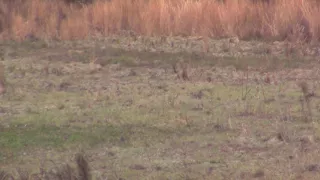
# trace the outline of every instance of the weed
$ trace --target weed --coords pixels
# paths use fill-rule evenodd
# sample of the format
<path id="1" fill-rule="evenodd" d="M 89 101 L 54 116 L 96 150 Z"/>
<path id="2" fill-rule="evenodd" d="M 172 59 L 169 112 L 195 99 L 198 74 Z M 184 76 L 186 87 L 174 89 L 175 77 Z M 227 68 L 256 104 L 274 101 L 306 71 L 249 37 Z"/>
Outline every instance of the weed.
<path id="1" fill-rule="evenodd" d="M 312 121 L 312 109 L 311 100 L 315 95 L 315 93 L 309 91 L 309 87 L 307 83 L 308 82 L 302 81 L 298 83 L 299 88 L 300 87 L 303 94 L 300 99 L 302 110 L 303 116 L 306 120 L 311 121 Z M 305 107 L 306 105 L 306 109 L 305 111 Z"/>
<path id="2" fill-rule="evenodd" d="M 186 81 L 190 80 L 189 77 L 189 72 L 188 74 L 189 70 L 189 65 L 187 63 L 183 63 L 182 66 L 182 70 L 181 75 L 182 79 Z"/>
<path id="3" fill-rule="evenodd" d="M 76 157 L 76 162 L 78 167 L 79 175 L 79 180 L 87 180 L 91 179 L 90 171 L 88 163 L 83 154 L 77 154 Z"/>
<path id="4" fill-rule="evenodd" d="M 17 167 L 17 172 L 19 176 L 20 177 L 16 180 L 31 180 L 31 177 L 36 177 L 36 179 L 59 180 L 88 180 L 92 179 L 91 176 L 89 165 L 87 161 L 82 153 L 77 153 L 76 158 L 77 169 L 73 169 L 69 164 L 64 165 L 59 167 L 57 166 L 53 169 L 46 171 L 41 167 L 40 168 L 40 174 L 32 174 L 29 172 L 25 170 L 18 168 Z M 14 180 L 13 176 L 9 174 L 4 171 L 0 171 L 0 180 L 7 180 L 11 179 Z M 78 171 L 78 174 L 74 173 Z"/>
<path id="5" fill-rule="evenodd" d="M 5 77 L 4 66 L 1 62 L 0 67 L 0 95 L 5 93 L 6 92 L 5 85 Z"/>
<path id="6" fill-rule="evenodd" d="M 179 72 L 178 67 L 179 69 L 178 64 L 179 63 L 174 63 L 173 65 L 172 63 L 173 72 L 176 74 L 180 73 Z"/>
<path id="7" fill-rule="evenodd" d="M 206 35 L 203 39 L 203 52 L 205 53 L 209 53 L 209 39 Z"/>
<path id="8" fill-rule="evenodd" d="M 11 176 L 7 173 L 5 171 L 1 171 L 0 169 L 0 180 L 7 180 L 12 179 L 12 176 Z"/>
<path id="9" fill-rule="evenodd" d="M 263 170 L 257 170 L 253 175 L 254 178 L 262 178 L 265 174 Z"/>
<path id="10" fill-rule="evenodd" d="M 174 64 L 173 64 L 172 68 L 173 66 L 173 72 L 177 74 L 178 79 L 182 79 L 182 80 L 186 81 L 190 80 L 189 75 L 189 64 L 185 62 L 181 62 L 183 61 L 181 59 L 180 61 Z"/>
<path id="11" fill-rule="evenodd" d="M 251 90 L 248 85 L 247 83 L 249 78 L 249 71 L 247 67 L 247 70 L 245 72 L 245 79 L 243 78 L 241 82 L 242 82 L 241 95 L 242 95 L 241 99 L 244 100 L 246 100 L 248 95 L 251 91 Z"/>
<path id="12" fill-rule="evenodd" d="M 50 60 L 47 64 L 46 63 L 42 69 L 41 74 L 45 75 L 43 76 L 48 76 L 49 74 Z"/>
<path id="13" fill-rule="evenodd" d="M 19 176 L 19 180 L 29 180 L 30 175 L 28 171 L 24 170 L 23 170 L 20 168 L 18 168 L 17 171 Z"/>
<path id="14" fill-rule="evenodd" d="M 91 58 L 89 62 L 90 73 L 93 74 L 91 73 L 95 73 L 99 71 L 102 67 L 100 64 L 97 64 L 97 59 L 95 56 Z"/>

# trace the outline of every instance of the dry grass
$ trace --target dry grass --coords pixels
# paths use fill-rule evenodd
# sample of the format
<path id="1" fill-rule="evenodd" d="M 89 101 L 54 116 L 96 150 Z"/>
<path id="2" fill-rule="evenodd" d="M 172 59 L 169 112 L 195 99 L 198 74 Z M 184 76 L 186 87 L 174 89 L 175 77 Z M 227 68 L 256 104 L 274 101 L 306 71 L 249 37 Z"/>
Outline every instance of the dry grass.
<path id="1" fill-rule="evenodd" d="M 31 174 L 30 172 L 17 168 L 17 172 L 19 177 L 18 180 L 36 180 L 40 179 L 53 180 L 87 180 L 91 179 L 90 170 L 88 163 L 83 154 L 77 154 L 75 159 L 76 161 L 77 166 L 77 170 L 72 168 L 69 164 L 60 167 L 56 167 L 55 166 L 56 170 L 48 171 L 43 170 L 42 167 L 39 167 L 41 172 L 38 174 Z M 4 171 L 0 171 L 0 180 L 15 180 L 16 178 L 9 174 Z"/>
<path id="2" fill-rule="evenodd" d="M 253 3 L 249 0 L 234 1 L 228 0 L 223 3 L 218 1 L 206 0 L 195 1 L 189 0 L 161 0 L 157 1 L 143 0 L 101 1 L 98 0 L 91 4 L 85 5 L 82 7 L 71 4 L 67 5 L 61 0 L 46 1 L 38 0 L 27 1 L 19 0 L 13 1 L 0 1 L 0 39 L 10 39 L 21 40 L 26 38 L 63 39 L 79 39 L 90 37 L 105 36 L 120 33 L 124 30 L 132 31 L 138 34 L 147 35 L 174 35 L 219 37 L 236 36 L 242 39 L 255 38 L 302 41 L 318 40 L 320 36 L 320 22 L 318 18 L 320 14 L 319 4 L 312 0 L 285 0 L 271 1 L 268 3 Z"/>
<path id="3" fill-rule="evenodd" d="M 303 94 L 300 101 L 301 101 L 301 103 L 303 115 L 304 116 L 306 120 L 312 120 L 312 109 L 311 100 L 315 95 L 315 93 L 314 92 L 310 92 L 309 86 L 304 80 L 303 82 L 299 82 L 298 85 L 300 87 Z M 307 109 L 305 110 L 305 105 Z"/>
<path id="4" fill-rule="evenodd" d="M 5 93 L 6 89 L 5 88 L 5 80 L 4 69 L 4 65 L 0 63 L 0 95 L 4 93 Z"/>
<path id="5" fill-rule="evenodd" d="M 0 45 L 6 55 L 3 61 L 7 88 L 7 93 L 0 97 L 0 165 L 2 170 L 18 178 L 20 173 L 21 177 L 32 179 L 58 179 L 74 179 L 86 176 L 88 171 L 80 170 L 84 174 L 80 176 L 77 169 L 86 169 L 87 164 L 83 162 L 81 168 L 76 168 L 76 163 L 72 165 L 58 166 L 52 162 L 68 163 L 76 150 L 86 152 L 90 166 L 92 179 L 257 179 L 319 179 L 319 151 L 320 134 L 318 121 L 320 101 L 316 96 L 311 98 L 309 94 L 319 94 L 320 79 L 318 57 L 309 60 L 310 56 L 286 58 L 283 52 L 266 57 L 249 55 L 258 53 L 265 55 L 264 51 L 257 51 L 253 48 L 265 48 L 257 42 L 250 45 L 243 41 L 238 42 L 231 50 L 245 56 L 224 53 L 222 44 L 230 40 L 208 40 L 210 53 L 226 55 L 221 57 L 210 56 L 206 52 L 203 57 L 203 41 L 199 38 L 190 39 L 177 37 L 167 39 L 175 44 L 174 49 L 168 44 L 160 44 L 153 38 L 144 38 L 145 43 L 138 44 L 140 38 L 134 44 L 135 48 L 148 49 L 151 43 L 155 41 L 158 52 L 154 52 L 117 49 L 133 42 L 128 37 L 112 38 L 108 41 L 84 40 L 71 43 L 67 41 L 57 42 L 53 40 L 51 46 L 42 46 L 42 41 L 10 42 Z M 312 110 L 313 123 L 303 121 L 299 100 L 300 96 L 312 103 L 307 108 Z M 185 48 L 186 42 L 179 39 L 187 39 L 192 46 Z M 304 82 L 299 89 L 296 82 Z M 245 47 L 243 51 L 236 46 Z M 78 158 L 78 164 L 84 160 Z M 273 45 L 278 49 L 281 45 Z M 102 66 L 94 70 L 98 64 Z M 14 53 L 9 51 L 14 48 Z"/>

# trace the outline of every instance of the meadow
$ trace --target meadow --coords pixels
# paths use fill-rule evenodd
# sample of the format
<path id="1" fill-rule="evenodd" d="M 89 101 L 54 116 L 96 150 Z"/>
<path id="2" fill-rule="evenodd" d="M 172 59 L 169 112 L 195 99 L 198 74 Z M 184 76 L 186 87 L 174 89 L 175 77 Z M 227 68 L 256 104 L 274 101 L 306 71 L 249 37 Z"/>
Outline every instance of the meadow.
<path id="1" fill-rule="evenodd" d="M 319 7 L 316 1 L 291 1 L 285 0 L 265 2 L 231 1 L 220 2 L 207 0 L 191 1 L 174 0 L 146 1 L 139 0 L 99 1 L 86 5 L 66 4 L 62 1 L 0 1 L 0 85 L 4 90 L 0 96 L 0 180 L 15 179 L 116 179 L 209 179 L 319 179 L 320 166 L 319 161 L 320 124 L 318 120 L 320 115 L 319 87 L 320 75 L 317 14 Z"/>

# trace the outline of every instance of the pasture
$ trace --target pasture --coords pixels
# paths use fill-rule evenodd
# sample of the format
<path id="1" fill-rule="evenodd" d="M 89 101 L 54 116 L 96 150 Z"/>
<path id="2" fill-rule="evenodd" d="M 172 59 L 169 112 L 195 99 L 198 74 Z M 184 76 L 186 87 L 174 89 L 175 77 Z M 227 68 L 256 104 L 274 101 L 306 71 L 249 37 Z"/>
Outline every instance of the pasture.
<path id="1" fill-rule="evenodd" d="M 200 38 L 175 37 L 149 38 L 141 36 L 121 35 L 98 40 L 54 41 L 29 40 L 21 42 L 3 41 L 0 45 L 1 62 L 3 69 L 1 73 L 5 86 L 6 92 L 0 96 L 0 169 L 17 177 L 27 171 L 29 179 L 36 179 L 43 171 L 55 173 L 55 168 L 67 163 L 74 167 L 74 156 L 81 151 L 87 159 L 92 179 L 244 179 L 319 179 L 320 164 L 319 146 L 320 134 L 319 114 L 320 102 L 318 97 L 320 75 L 319 66 L 319 48 L 310 44 L 292 44 L 284 42 L 236 41 L 231 39 L 207 40 Z"/>

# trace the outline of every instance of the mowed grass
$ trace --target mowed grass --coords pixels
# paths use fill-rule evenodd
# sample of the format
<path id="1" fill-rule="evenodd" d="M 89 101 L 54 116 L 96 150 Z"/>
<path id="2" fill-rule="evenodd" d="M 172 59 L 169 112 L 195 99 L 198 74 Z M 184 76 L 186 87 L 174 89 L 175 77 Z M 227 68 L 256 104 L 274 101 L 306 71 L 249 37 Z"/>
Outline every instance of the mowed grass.
<path id="1" fill-rule="evenodd" d="M 265 65 L 265 59 L 251 57 L 243 58 L 222 57 L 217 59 L 210 56 L 202 56 L 197 58 L 207 58 L 208 62 L 190 58 L 190 54 L 179 53 L 163 54 L 146 52 L 126 51 L 120 49 L 92 47 L 76 47 L 68 49 L 27 44 L 13 44 L 8 47 L 15 47 L 16 52 L 5 56 L 4 61 L 7 93 L 0 96 L 0 168 L 12 172 L 17 168 L 23 168 L 33 173 L 38 173 L 40 167 L 50 168 L 53 162 L 65 163 L 70 161 L 76 152 L 84 151 L 88 155 L 93 177 L 99 179 L 239 179 L 263 178 L 272 179 L 318 178 L 318 161 L 320 157 L 317 152 L 320 135 L 318 119 L 320 102 L 316 96 L 312 98 L 308 108 L 307 103 L 302 107 L 303 92 L 296 83 L 303 81 L 307 83 L 311 92 L 319 94 L 317 66 L 307 69 L 284 65 L 280 57 L 262 72 L 258 70 L 260 61 Z M 171 66 L 180 61 L 189 63 L 188 74 L 189 80 L 179 79 Z M 304 61 L 299 59 L 291 63 L 300 63 Z M 248 65 L 257 69 L 247 69 Z"/>

